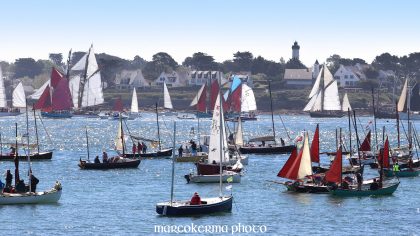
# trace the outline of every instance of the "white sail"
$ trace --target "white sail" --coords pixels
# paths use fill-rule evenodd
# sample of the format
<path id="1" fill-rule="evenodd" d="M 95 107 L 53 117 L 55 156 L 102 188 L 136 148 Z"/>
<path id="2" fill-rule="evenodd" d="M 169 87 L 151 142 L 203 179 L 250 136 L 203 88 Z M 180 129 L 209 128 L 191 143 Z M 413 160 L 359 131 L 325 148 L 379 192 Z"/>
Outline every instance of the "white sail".
<path id="1" fill-rule="evenodd" d="M 71 69 L 73 71 L 84 71 L 85 69 L 86 64 L 87 52 Z"/>
<path id="2" fill-rule="evenodd" d="M 256 111 L 257 109 L 256 102 L 253 90 L 247 85 L 246 84 L 242 84 L 241 101 L 241 111 L 244 112 Z"/>
<path id="3" fill-rule="evenodd" d="M 405 102 L 406 104 L 407 92 L 408 80 L 406 79 L 404 84 L 403 89 L 400 96 L 398 103 L 398 111 L 400 112 L 404 110 Z"/>
<path id="4" fill-rule="evenodd" d="M 192 101 L 190 105 L 190 106 L 194 106 L 197 105 L 198 102 L 204 90 L 205 86 L 205 84 L 203 84 L 197 94 Z"/>
<path id="5" fill-rule="evenodd" d="M 312 166 L 310 152 L 309 146 L 308 135 L 306 131 L 304 140 L 303 149 L 300 165 L 298 173 L 297 179 L 303 179 L 305 176 L 312 175 Z"/>
<path id="6" fill-rule="evenodd" d="M 4 81 L 1 66 L 0 69 L 0 107 L 3 108 L 7 106 L 5 90 Z"/>
<path id="7" fill-rule="evenodd" d="M 92 106 L 104 103 L 104 101 L 102 89 L 101 77 L 99 72 L 97 72 L 91 77 L 87 80 L 84 86 L 84 89 L 82 101 L 82 107 L 85 107 Z"/>
<path id="8" fill-rule="evenodd" d="M 324 84 L 324 88 L 327 88 L 329 85 L 330 84 L 334 81 L 335 82 L 334 78 L 332 74 L 326 66 L 324 65 L 323 67 L 324 71 L 323 76 Z"/>
<path id="9" fill-rule="evenodd" d="M 115 149 L 119 151 L 122 151 L 123 149 L 122 131 L 122 126 L 121 122 L 119 122 L 117 135 L 115 139 Z"/>
<path id="10" fill-rule="evenodd" d="M 138 106 L 138 102 L 137 97 L 136 90 L 134 87 L 133 90 L 131 105 L 131 112 L 134 113 L 138 113 L 139 111 Z"/>
<path id="11" fill-rule="evenodd" d="M 322 94 L 321 89 L 315 97 L 315 100 L 313 105 L 311 109 L 311 111 L 321 111 L 322 109 L 322 97 L 321 92 Z"/>
<path id="12" fill-rule="evenodd" d="M 163 83 L 164 89 L 164 108 L 170 109 L 174 109 L 173 108 L 169 92 L 165 82 Z"/>
<path id="13" fill-rule="evenodd" d="M 24 88 L 22 82 L 20 82 L 13 91 L 13 107 L 19 108 L 23 108 L 26 107 L 26 98 Z"/>
<path id="14" fill-rule="evenodd" d="M 309 95 L 309 98 L 312 98 L 318 93 L 319 89 L 320 82 L 322 78 L 321 78 L 323 73 L 324 67 L 322 67 L 320 72 L 319 72 L 316 80 Z"/>
<path id="15" fill-rule="evenodd" d="M 342 109 L 342 111 L 346 111 L 350 110 L 351 112 L 352 108 L 349 101 L 347 93 L 346 92 L 343 98 Z"/>
<path id="16" fill-rule="evenodd" d="M 333 81 L 324 91 L 324 99 L 323 110 L 341 110 L 341 106 L 339 97 L 338 90 L 337 82 L 335 81 Z"/>
<path id="17" fill-rule="evenodd" d="M 32 95 L 28 96 L 28 98 L 36 100 L 38 100 L 41 96 L 45 89 L 50 83 L 50 79 L 48 79 L 39 89 L 35 90 L 35 91 Z"/>
<path id="18" fill-rule="evenodd" d="M 304 108 L 303 111 L 311 111 L 314 106 L 318 96 L 318 94 L 314 94 L 316 95 L 312 96 L 310 100 Z"/>
<path id="19" fill-rule="evenodd" d="M 222 162 L 227 162 L 229 159 L 227 146 L 227 142 L 224 125 L 223 107 L 220 107 L 220 94 L 216 100 L 213 115 L 210 133 L 209 151 L 208 158 L 208 163 L 214 163 L 212 162 L 220 163 L 220 151 L 222 147 L 223 149 L 224 157 L 222 157 Z M 221 147 L 220 132 L 224 132 L 223 133 L 222 141 L 223 143 Z M 220 124 L 220 120 L 223 122 Z"/>
<path id="20" fill-rule="evenodd" d="M 243 139 L 242 126 L 242 122 L 240 117 L 239 116 L 237 128 L 235 136 L 235 144 L 238 145 L 242 146 L 244 144 Z"/>
<path id="21" fill-rule="evenodd" d="M 76 108 L 78 108 L 78 96 L 80 80 L 80 76 L 78 75 L 74 76 L 69 80 L 69 88 L 72 96 L 73 106 Z"/>

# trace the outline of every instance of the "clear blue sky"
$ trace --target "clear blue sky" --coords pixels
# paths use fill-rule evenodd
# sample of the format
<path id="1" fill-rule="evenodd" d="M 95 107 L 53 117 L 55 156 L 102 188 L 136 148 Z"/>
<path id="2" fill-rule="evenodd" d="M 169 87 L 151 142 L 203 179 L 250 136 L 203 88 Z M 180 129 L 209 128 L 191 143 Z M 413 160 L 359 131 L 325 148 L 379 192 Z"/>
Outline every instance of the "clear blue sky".
<path id="1" fill-rule="evenodd" d="M 131 60 L 136 54 L 150 61 L 152 55 L 161 51 L 167 52 L 180 63 L 195 52 L 201 51 L 213 56 L 219 62 L 232 58 L 233 52 L 248 50 L 256 56 L 260 55 L 268 59 L 278 61 L 282 57 L 287 61 L 291 56 L 291 47 L 295 39 L 301 45 L 300 58 L 305 64 L 310 65 L 317 59 L 322 63 L 332 54 L 350 58 L 359 57 L 371 62 L 376 55 L 386 52 L 400 56 L 420 50 L 420 1 L 363 0 L 340 1 L 336 0 L 174 0 L 129 1 L 125 0 L 74 0 L 70 1 L 50 0 L 10 0 L 1 2 L 0 15 L 0 60 L 12 61 L 21 57 L 32 57 L 36 59 L 47 59 L 50 52 L 61 52 L 65 56 L 69 49 L 84 51 L 93 43 L 96 53 L 104 52 Z"/>

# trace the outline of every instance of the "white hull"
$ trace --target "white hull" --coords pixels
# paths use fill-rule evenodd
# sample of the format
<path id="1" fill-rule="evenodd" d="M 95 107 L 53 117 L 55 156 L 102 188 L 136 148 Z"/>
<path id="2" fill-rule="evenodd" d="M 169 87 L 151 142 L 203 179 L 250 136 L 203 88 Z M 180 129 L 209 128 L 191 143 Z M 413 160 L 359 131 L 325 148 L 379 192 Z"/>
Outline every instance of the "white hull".
<path id="1" fill-rule="evenodd" d="M 190 174 L 189 179 L 190 177 L 190 182 L 199 183 L 219 183 L 220 179 L 220 175 L 202 175 Z M 222 175 L 222 182 L 224 183 L 228 183 L 227 179 L 230 177 L 232 177 L 232 183 L 240 183 L 241 179 L 241 175 L 235 172 L 229 171 L 224 171 Z"/>
<path id="2" fill-rule="evenodd" d="M 59 200 L 61 196 L 62 190 L 57 190 L 53 189 L 48 191 L 43 192 L 29 193 L 0 193 L 0 205 L 22 204 L 31 204 L 52 203 L 57 203 Z"/>

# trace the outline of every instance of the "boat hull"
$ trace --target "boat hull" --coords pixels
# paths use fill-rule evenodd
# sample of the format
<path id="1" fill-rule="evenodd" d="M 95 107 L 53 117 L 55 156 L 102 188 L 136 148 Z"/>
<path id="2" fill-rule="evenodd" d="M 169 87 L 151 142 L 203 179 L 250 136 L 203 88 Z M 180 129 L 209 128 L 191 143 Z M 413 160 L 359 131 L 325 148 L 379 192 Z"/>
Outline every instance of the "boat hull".
<path id="1" fill-rule="evenodd" d="M 69 112 L 65 111 L 67 112 L 41 112 L 42 117 L 48 118 L 61 119 L 70 118 L 74 115 L 72 113 L 68 111 Z"/>
<path id="2" fill-rule="evenodd" d="M 52 158 L 53 152 L 41 152 L 39 153 L 34 153 L 30 154 L 30 157 L 31 161 L 44 160 L 51 160 Z M 7 161 L 12 161 L 14 160 L 14 156 L 6 155 L 1 155 L 0 157 L 0 161 L 4 161 L 9 160 Z M 28 160 L 27 159 L 27 156 L 25 155 L 19 155 L 19 160 L 24 161 Z"/>
<path id="3" fill-rule="evenodd" d="M 340 118 L 344 116 L 345 114 L 344 112 L 340 111 L 312 111 L 314 112 L 309 112 L 310 116 L 310 117 L 315 118 Z"/>
<path id="4" fill-rule="evenodd" d="M 172 156 L 172 149 L 164 149 L 156 152 L 144 153 L 136 154 L 130 153 L 126 153 L 124 156 L 124 157 L 129 158 L 136 158 L 140 157 L 147 158 L 161 158 L 168 157 Z"/>
<path id="5" fill-rule="evenodd" d="M 22 114 L 19 112 L 0 112 L 0 117 L 11 116 L 16 116 Z"/>
<path id="6" fill-rule="evenodd" d="M 57 203 L 59 200 L 61 196 L 62 190 L 57 190 L 53 189 L 48 191 L 43 192 L 31 193 L 21 193 L 23 194 L 17 193 L 0 193 L 0 205 L 24 204 L 34 204 L 53 203 Z"/>
<path id="7" fill-rule="evenodd" d="M 220 175 L 219 174 L 211 175 L 202 175 L 190 174 L 185 176 L 185 179 L 186 177 L 188 184 L 189 182 L 198 183 L 219 183 L 220 179 Z M 225 171 L 222 175 L 222 182 L 224 183 L 228 183 L 228 178 L 232 177 L 230 183 L 240 183 L 241 179 L 241 175 L 235 172 L 228 171 L 227 174 Z"/>
<path id="8" fill-rule="evenodd" d="M 291 191 L 299 193 L 329 193 L 328 187 L 323 185 L 317 185 L 299 184 L 300 185 L 294 184 L 297 182 L 286 182 L 285 185 L 288 191 Z"/>
<path id="9" fill-rule="evenodd" d="M 189 201 L 180 202 L 176 202 L 171 205 L 171 202 L 159 203 L 156 206 L 156 211 L 159 215 L 170 216 L 179 216 L 192 215 L 209 214 L 221 212 L 231 212 L 232 208 L 233 198 L 234 197 L 230 196 L 229 197 L 201 199 L 202 204 L 198 205 L 189 205 Z"/>
<path id="10" fill-rule="evenodd" d="M 292 151 L 295 147 L 295 145 L 289 145 L 285 146 L 271 146 L 273 147 L 265 146 L 264 147 L 256 146 L 252 147 L 248 146 L 240 147 L 239 150 L 241 154 L 282 154 L 291 153 Z"/>
<path id="11" fill-rule="evenodd" d="M 420 169 L 418 168 L 416 168 L 411 170 L 409 169 L 403 169 L 397 172 L 392 171 L 394 170 L 388 169 L 384 169 L 384 175 L 387 177 L 395 177 L 393 176 L 400 177 L 414 177 L 419 176 L 420 172 Z"/>
<path id="12" fill-rule="evenodd" d="M 349 189 L 345 190 L 346 189 L 339 189 L 331 190 L 331 194 L 338 197 L 358 197 L 375 196 L 390 195 L 394 193 L 398 187 L 399 186 L 399 182 L 396 183 L 376 190 L 370 190 L 366 189 L 366 190 Z"/>
<path id="13" fill-rule="evenodd" d="M 90 169 L 101 170 L 112 169 L 131 168 L 138 168 L 139 165 L 141 161 L 140 159 L 132 159 L 126 158 L 129 159 L 122 162 L 102 163 L 91 163 L 84 161 L 79 161 L 81 162 L 77 165 L 82 169 Z"/>

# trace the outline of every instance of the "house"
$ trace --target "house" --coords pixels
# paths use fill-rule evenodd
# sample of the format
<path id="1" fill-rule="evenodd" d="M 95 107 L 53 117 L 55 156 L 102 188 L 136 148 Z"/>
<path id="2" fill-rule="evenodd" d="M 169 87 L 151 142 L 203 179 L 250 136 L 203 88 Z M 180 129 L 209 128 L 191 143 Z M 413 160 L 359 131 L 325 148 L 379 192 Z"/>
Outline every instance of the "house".
<path id="1" fill-rule="evenodd" d="M 149 87 L 150 83 L 146 80 L 145 79 L 140 69 L 136 69 L 138 70 L 123 70 L 119 73 L 117 74 L 115 78 L 115 82 L 116 88 L 121 89 L 130 89 L 136 87 L 136 88 L 141 87 Z"/>
<path id="2" fill-rule="evenodd" d="M 187 78 L 182 78 L 178 72 L 174 71 L 169 73 L 163 72 L 158 76 L 158 77 L 152 84 L 155 86 L 162 86 L 163 84 L 164 81 L 168 87 L 178 87 L 185 86 L 186 84 Z"/>
<path id="3" fill-rule="evenodd" d="M 312 68 L 307 68 L 305 69 L 285 69 L 284 77 L 285 85 L 290 88 L 299 88 L 303 87 L 312 86 L 313 81 L 313 77 Z"/>
<path id="4" fill-rule="evenodd" d="M 362 65 L 358 63 L 356 65 L 352 66 L 348 66 L 340 65 L 339 69 L 334 73 L 334 77 L 337 82 L 339 87 L 353 87 L 357 86 L 357 83 L 362 80 L 366 80 L 366 76 L 364 72 L 369 66 L 370 65 Z"/>
<path id="5" fill-rule="evenodd" d="M 218 71 L 196 71 L 194 70 L 189 73 L 188 85 L 193 86 L 200 86 L 205 83 L 210 84 L 210 81 L 213 79 L 224 81 L 224 77 L 222 72 Z"/>

